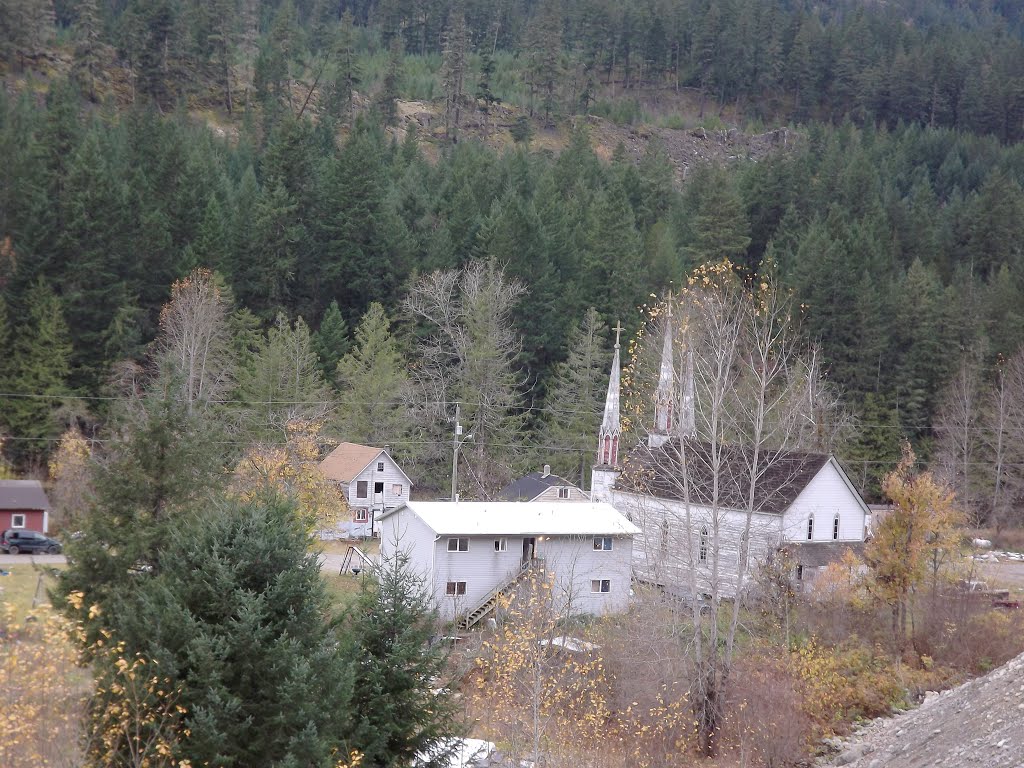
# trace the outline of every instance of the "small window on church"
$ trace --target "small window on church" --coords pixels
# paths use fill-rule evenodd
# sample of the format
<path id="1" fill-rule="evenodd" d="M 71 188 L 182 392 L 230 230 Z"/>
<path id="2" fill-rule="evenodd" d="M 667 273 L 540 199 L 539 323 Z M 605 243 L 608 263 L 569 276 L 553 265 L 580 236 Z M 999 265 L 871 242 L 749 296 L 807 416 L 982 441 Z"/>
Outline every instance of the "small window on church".
<path id="1" fill-rule="evenodd" d="M 708 543 L 709 535 L 707 526 L 702 526 L 700 533 L 700 537 L 698 557 L 700 562 L 707 562 L 708 556 Z"/>
<path id="2" fill-rule="evenodd" d="M 834 517 L 833 524 L 832 536 L 833 540 L 837 540 L 839 538 L 840 520 L 839 516 L 837 513 Z"/>
<path id="3" fill-rule="evenodd" d="M 669 525 L 667 520 L 662 520 L 660 528 L 660 548 L 663 553 L 667 552 L 669 544 Z"/>
<path id="4" fill-rule="evenodd" d="M 807 540 L 812 540 L 813 538 L 814 521 L 813 517 L 808 519 L 807 528 Z"/>

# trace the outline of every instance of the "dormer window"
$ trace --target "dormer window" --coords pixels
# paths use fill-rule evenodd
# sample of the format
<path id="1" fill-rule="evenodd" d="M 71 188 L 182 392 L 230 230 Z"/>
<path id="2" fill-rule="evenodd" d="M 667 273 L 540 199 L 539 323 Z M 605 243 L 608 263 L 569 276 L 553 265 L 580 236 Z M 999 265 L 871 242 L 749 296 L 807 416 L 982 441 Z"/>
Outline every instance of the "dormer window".
<path id="1" fill-rule="evenodd" d="M 558 487 L 558 499 L 570 499 L 570 489 L 567 487 Z"/>

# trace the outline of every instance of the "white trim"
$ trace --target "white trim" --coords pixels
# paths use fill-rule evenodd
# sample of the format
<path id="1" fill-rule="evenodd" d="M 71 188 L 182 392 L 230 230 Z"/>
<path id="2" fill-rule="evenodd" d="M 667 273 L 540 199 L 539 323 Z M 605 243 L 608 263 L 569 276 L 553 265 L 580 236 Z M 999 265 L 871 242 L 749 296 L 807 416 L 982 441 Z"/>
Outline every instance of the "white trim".
<path id="1" fill-rule="evenodd" d="M 27 515 L 24 513 L 12 513 L 11 518 L 11 525 L 12 529 L 26 529 L 26 521 Z M 19 525 L 16 520 L 20 518 L 21 521 Z"/>

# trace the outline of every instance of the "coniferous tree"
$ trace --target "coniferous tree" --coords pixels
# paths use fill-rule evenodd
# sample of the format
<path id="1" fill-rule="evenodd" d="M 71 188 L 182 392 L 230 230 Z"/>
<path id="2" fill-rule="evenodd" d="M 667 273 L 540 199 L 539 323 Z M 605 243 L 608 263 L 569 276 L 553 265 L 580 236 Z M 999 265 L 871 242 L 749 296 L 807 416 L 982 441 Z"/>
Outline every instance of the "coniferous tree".
<path id="1" fill-rule="evenodd" d="M 370 445 L 399 444 L 408 429 L 408 416 L 404 406 L 409 384 L 402 355 L 391 331 L 391 323 L 381 304 L 374 302 L 356 328 L 353 349 L 338 360 L 336 374 L 340 400 L 333 425 L 344 440 Z"/>
<path id="2" fill-rule="evenodd" d="M 12 452 L 17 459 L 37 458 L 45 455 L 50 447 L 48 441 L 60 432 L 55 415 L 62 404 L 62 396 L 67 394 L 71 351 L 68 328 L 63 316 L 60 300 L 41 278 L 26 295 L 27 321 L 8 335 L 9 342 L 0 346 L 9 350 L 3 380 L 7 389 L 16 396 L 5 401 L 2 419 L 5 429 L 18 441 L 12 443 Z M 6 318 L 0 317 L 0 323 L 6 332 Z"/>
<path id="3" fill-rule="evenodd" d="M 97 101 L 96 78 L 100 69 L 100 35 L 101 31 L 97 0 L 79 0 L 76 9 L 75 29 L 77 38 L 74 53 L 74 73 L 81 89 L 93 101 Z"/>
<path id="4" fill-rule="evenodd" d="M 588 469 L 591 464 L 604 406 L 609 360 L 607 349 L 607 327 L 594 307 L 590 307 L 581 322 L 570 330 L 568 341 L 569 354 L 567 359 L 556 367 L 544 406 L 544 425 L 542 430 L 543 452 L 556 473 L 571 478 L 579 477 L 581 487 L 589 487 Z"/>
<path id="5" fill-rule="evenodd" d="M 317 355 L 325 382 L 333 383 L 338 362 L 349 350 L 351 343 L 348 326 L 341 314 L 337 301 L 333 299 L 321 321 L 320 326 L 313 335 L 312 340 L 313 348 Z"/>
<path id="6" fill-rule="evenodd" d="M 203 515 L 184 515 L 167 532 L 160 572 L 138 575 L 136 588 L 118 595 L 104 619 L 115 640 L 124 644 L 124 656 L 146 658 L 165 678 L 180 710 L 174 719 L 172 757 L 195 764 L 242 764 L 252 766 L 335 765 L 336 753 L 352 732 L 351 667 L 329 625 L 329 606 L 316 554 L 310 551 L 305 525 L 288 503 L 271 497 L 246 503 L 218 501 L 204 506 Z M 120 705 L 118 689 L 104 685 L 92 703 L 93 726 L 102 725 L 104 706 Z M 109 662 L 100 657 L 100 676 Z"/>
<path id="7" fill-rule="evenodd" d="M 274 439 L 279 443 L 287 437 L 286 427 L 293 421 L 320 423 L 330 410 L 331 393 L 324 381 L 308 327 L 300 317 L 293 324 L 280 314 L 239 376 L 239 399 L 246 404 L 242 418 L 247 434 L 254 440 Z"/>
<path id="8" fill-rule="evenodd" d="M 362 764 L 378 768 L 415 763 L 428 768 L 440 768 L 449 764 L 456 742 L 451 738 L 457 734 L 456 708 L 450 687 L 445 684 L 447 651 L 444 643 L 430 643 L 439 631 L 439 622 L 426 584 L 410 563 L 408 554 L 400 549 L 392 556 L 383 558 L 371 581 L 367 580 L 348 618 L 346 629 L 351 639 L 350 656 L 356 660 L 352 704 L 357 719 L 349 745 L 363 756 Z"/>
<path id="9" fill-rule="evenodd" d="M 445 35 L 441 76 L 445 99 L 445 134 L 448 139 L 456 141 L 461 121 L 462 111 L 466 99 L 465 84 L 467 73 L 467 50 L 468 42 L 465 18 L 461 5 L 457 5 L 449 11 L 448 25 Z"/>

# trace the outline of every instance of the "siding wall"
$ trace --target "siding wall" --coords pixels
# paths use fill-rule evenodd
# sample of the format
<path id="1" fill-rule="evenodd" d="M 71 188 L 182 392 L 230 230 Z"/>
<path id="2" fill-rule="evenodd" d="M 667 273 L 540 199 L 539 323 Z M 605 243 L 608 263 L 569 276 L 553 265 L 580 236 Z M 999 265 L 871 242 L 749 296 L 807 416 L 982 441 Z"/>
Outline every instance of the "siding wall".
<path id="1" fill-rule="evenodd" d="M 419 517 L 406 508 L 388 516 L 380 521 L 380 550 L 382 558 L 394 556 L 396 552 L 403 552 L 408 555 L 410 566 L 415 573 L 422 577 L 429 588 L 434 582 L 432 556 L 435 534 Z"/>
<path id="2" fill-rule="evenodd" d="M 520 570 L 523 559 L 524 537 L 470 536 L 468 552 L 448 552 L 448 536 L 442 536 L 435 541 L 435 533 L 407 508 L 385 518 L 381 523 L 381 555 L 386 558 L 398 550 L 407 551 L 412 567 L 432 584 L 432 595 L 443 620 L 451 620 L 475 607 L 495 588 Z M 631 585 L 632 543 L 631 537 L 614 537 L 612 551 L 594 551 L 593 536 L 580 537 L 536 537 L 535 556 L 544 561 L 545 570 L 554 574 L 554 591 L 560 609 L 568 607 L 573 614 L 586 613 L 599 615 L 625 610 L 629 604 Z M 455 596 L 446 595 L 447 582 L 466 581 L 466 594 Z M 610 592 L 592 592 L 593 580 L 609 580 Z M 505 551 L 495 551 L 495 540 L 505 540 Z"/>
<path id="3" fill-rule="evenodd" d="M 547 489 L 531 501 L 571 501 L 576 502 L 585 501 L 589 501 L 589 495 L 574 486 L 554 486 Z M 559 498 L 559 487 L 569 487 L 569 498 Z"/>
<path id="4" fill-rule="evenodd" d="M 718 574 L 719 594 L 725 597 L 734 597 L 737 591 L 740 541 L 746 522 L 746 513 L 729 510 L 718 510 L 717 514 L 707 508 L 692 505 L 690 512 L 691 525 L 687 526 L 686 510 L 683 503 L 612 490 L 612 505 L 642 529 L 633 546 L 633 569 L 637 578 L 660 584 L 675 595 L 689 596 L 691 592 L 691 578 L 695 577 L 697 593 L 711 594 L 715 575 L 713 570 L 716 518 L 718 533 Z M 750 574 L 765 557 L 782 542 L 781 516 L 755 512 L 751 520 L 746 583 L 750 583 Z M 706 559 L 701 560 L 701 529 L 707 527 Z"/>
<path id="5" fill-rule="evenodd" d="M 348 520 L 339 522 L 339 527 L 351 537 L 366 537 L 371 535 L 371 523 L 369 510 L 392 509 L 408 501 L 410 496 L 410 488 L 409 481 L 388 456 L 382 454 L 348 484 L 340 486 L 348 501 L 351 515 Z M 355 512 L 356 508 L 367 508 L 369 517 L 365 523 L 355 521 Z M 357 497 L 359 481 L 367 481 L 367 497 L 363 499 Z M 375 498 L 373 492 L 374 485 L 379 482 L 384 482 L 384 494 Z M 402 486 L 402 494 L 393 494 L 392 489 L 397 483 Z M 378 462 L 384 462 L 384 471 L 380 472 L 376 470 Z"/>
<path id="6" fill-rule="evenodd" d="M 48 516 L 43 510 L 2 510 L 0 513 L 0 531 L 6 530 L 13 527 L 13 516 L 18 515 L 25 515 L 25 520 L 24 529 L 48 533 Z"/>
<path id="7" fill-rule="evenodd" d="M 814 515 L 813 541 L 833 541 L 833 518 L 838 512 L 840 521 L 838 541 L 863 541 L 865 533 L 865 512 L 862 504 L 843 479 L 838 469 L 829 461 L 783 514 L 783 534 L 787 541 L 807 541 L 807 520 Z"/>

